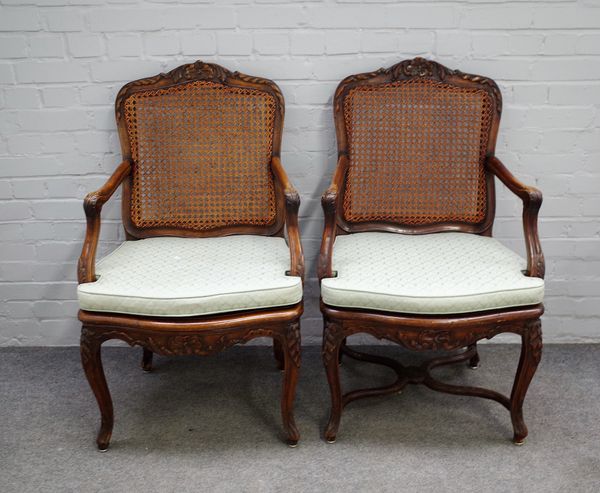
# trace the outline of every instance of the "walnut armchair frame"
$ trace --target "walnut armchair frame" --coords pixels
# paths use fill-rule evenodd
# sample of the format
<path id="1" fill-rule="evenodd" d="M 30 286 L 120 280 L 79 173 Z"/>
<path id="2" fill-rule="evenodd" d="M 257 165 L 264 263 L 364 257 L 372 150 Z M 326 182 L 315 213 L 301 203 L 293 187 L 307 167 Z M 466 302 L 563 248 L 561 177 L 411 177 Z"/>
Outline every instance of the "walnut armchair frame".
<path id="1" fill-rule="evenodd" d="M 340 83 L 334 96 L 334 111 L 338 148 L 338 160 L 331 184 L 322 197 L 324 228 L 318 264 L 318 276 L 320 280 L 338 275 L 333 269 L 333 249 L 336 236 L 366 231 L 384 231 L 403 234 L 420 234 L 453 231 L 491 236 L 495 209 L 494 178 L 498 179 L 523 202 L 523 224 L 527 256 L 527 276 L 544 278 L 544 260 L 538 235 L 537 219 L 542 200 L 541 192 L 518 181 L 494 154 L 501 112 L 501 94 L 496 84 L 490 79 L 449 69 L 435 62 L 415 58 L 375 72 L 349 76 Z M 526 393 L 541 358 L 542 342 L 540 317 L 544 309 L 542 304 L 508 309 L 452 315 L 423 315 L 343 308 L 327 305 L 321 299 L 321 309 L 324 320 L 322 355 L 331 393 L 331 413 L 324 432 L 326 441 L 333 443 L 336 439 L 343 408 L 355 399 L 399 393 L 407 384 L 422 384 L 434 390 L 451 394 L 474 396 L 497 401 L 510 411 L 514 433 L 513 443 L 523 444 L 528 432 L 523 417 L 523 404 Z M 481 186 L 478 217 L 458 219 L 431 216 L 424 221 L 372 219 L 350 221 L 346 202 L 351 155 L 348 143 L 348 130 L 344 111 L 346 96 L 356 88 L 367 90 L 420 81 L 450 88 L 463 88 L 475 91 L 485 91 L 490 106 L 486 132 L 482 132 L 482 148 L 479 162 Z M 522 349 L 512 391 L 509 397 L 488 389 L 447 384 L 433 378 L 429 371 L 435 367 L 467 361 L 473 369 L 480 363 L 476 345 L 479 340 L 491 338 L 500 333 L 514 333 L 521 337 Z M 460 352 L 427 361 L 419 367 L 406 367 L 391 359 L 367 354 L 349 348 L 346 344 L 347 336 L 363 333 L 394 342 L 414 351 L 447 350 Z M 339 365 L 343 354 L 358 360 L 388 366 L 397 373 L 397 380 L 392 384 L 381 387 L 356 390 L 342 394 Z"/>
<path id="2" fill-rule="evenodd" d="M 87 195 L 83 203 L 88 225 L 78 267 L 78 282 L 83 283 L 96 281 L 95 260 L 100 231 L 102 207 L 122 185 L 122 215 L 127 241 L 156 236 L 204 237 L 248 234 L 287 237 L 290 253 L 290 267 L 286 274 L 304 278 L 304 261 L 298 226 L 299 193 L 291 185 L 279 158 L 284 114 L 284 98 L 275 83 L 266 79 L 231 72 L 221 66 L 198 61 L 175 69 L 167 73 L 131 82 L 123 87 L 116 98 L 116 116 L 123 157 L 123 161 L 101 189 Z M 173 221 L 167 224 L 144 224 L 134 218 L 136 158 L 127 124 L 127 106 L 131 96 L 144 94 L 150 91 L 176 92 L 191 84 L 204 84 L 235 93 L 258 94 L 268 99 L 268 107 L 272 109 L 270 163 L 266 161 L 270 198 L 270 215 L 265 219 L 237 223 L 235 217 L 224 223 L 202 228 L 185 221 Z M 283 371 L 281 410 L 286 440 L 290 446 L 295 446 L 300 436 L 294 420 L 293 406 L 300 362 L 300 317 L 304 309 L 302 301 L 292 306 L 191 317 L 153 317 L 79 310 L 79 318 L 83 324 L 81 335 L 81 359 L 86 376 L 100 408 L 101 424 L 97 437 L 97 446 L 102 452 L 108 448 L 113 428 L 113 405 L 101 362 L 101 345 L 107 340 L 118 339 L 143 348 L 142 369 L 151 371 L 153 353 L 164 355 L 208 355 L 259 337 L 268 337 L 274 339 L 274 350 L 279 369 Z M 183 202 L 187 206 L 195 197 L 188 195 Z"/>

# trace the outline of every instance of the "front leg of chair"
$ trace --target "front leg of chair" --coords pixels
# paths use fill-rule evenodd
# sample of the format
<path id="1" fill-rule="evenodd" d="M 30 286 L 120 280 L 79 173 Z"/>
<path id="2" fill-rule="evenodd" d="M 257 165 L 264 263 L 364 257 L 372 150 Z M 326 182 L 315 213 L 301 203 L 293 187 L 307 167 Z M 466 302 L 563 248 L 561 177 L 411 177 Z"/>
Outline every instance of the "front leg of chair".
<path id="1" fill-rule="evenodd" d="M 296 425 L 293 410 L 301 356 L 300 324 L 298 320 L 288 325 L 280 345 L 283 355 L 284 375 L 281 402 L 281 410 L 283 426 L 287 436 L 286 441 L 289 446 L 293 447 L 297 446 L 300 435 Z"/>
<path id="2" fill-rule="evenodd" d="M 141 367 L 142 368 L 144 372 L 151 372 L 152 370 L 153 353 L 152 351 L 145 348 L 143 348 L 143 354 L 142 358 Z"/>
<path id="3" fill-rule="evenodd" d="M 282 347 L 281 342 L 276 339 L 274 339 L 273 344 L 273 351 L 277 366 L 278 370 L 282 371 L 285 369 L 284 354 Z"/>
<path id="4" fill-rule="evenodd" d="M 538 319 L 527 324 L 522 335 L 522 345 L 520 358 L 511 395 L 510 404 L 511 419 L 513 424 L 514 434 L 513 442 L 517 445 L 523 445 L 528 434 L 528 431 L 523 418 L 523 403 L 529 386 L 541 359 L 542 347 L 542 340 L 541 321 Z"/>
<path id="5" fill-rule="evenodd" d="M 89 327 L 83 326 L 81 335 L 80 348 L 82 363 L 86 377 L 98 403 L 101 415 L 101 425 L 97 437 L 97 446 L 100 451 L 106 451 L 108 448 L 114 423 L 113 404 L 106 380 L 101 359 L 101 346 L 104 340 L 93 328 Z"/>
<path id="6" fill-rule="evenodd" d="M 331 397 L 331 407 L 329 420 L 326 426 L 324 435 L 327 443 L 335 443 L 341 417 L 343 406 L 339 365 L 341 348 L 345 340 L 341 333 L 341 328 L 340 324 L 324 319 L 324 328 L 322 352 L 322 356 L 330 389 Z"/>

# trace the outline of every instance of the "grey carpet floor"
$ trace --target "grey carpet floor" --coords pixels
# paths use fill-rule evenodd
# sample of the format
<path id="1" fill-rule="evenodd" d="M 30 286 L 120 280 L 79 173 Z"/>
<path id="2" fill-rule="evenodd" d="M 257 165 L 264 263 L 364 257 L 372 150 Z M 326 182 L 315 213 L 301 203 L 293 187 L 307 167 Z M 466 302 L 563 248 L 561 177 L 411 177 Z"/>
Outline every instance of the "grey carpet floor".
<path id="1" fill-rule="evenodd" d="M 517 447 L 511 444 L 512 431 L 508 412 L 495 402 L 440 394 L 413 385 L 399 395 L 355 402 L 344 411 L 337 443 L 329 445 L 319 437 L 328 413 L 328 390 L 317 347 L 305 348 L 295 413 L 303 440 L 294 450 L 281 443 L 279 409 L 280 373 L 275 369 L 269 348 L 254 347 L 236 348 L 211 358 L 156 358 L 154 373 L 144 374 L 139 368 L 140 349 L 108 348 L 104 350 L 105 367 L 115 406 L 116 421 L 110 450 L 103 454 L 96 451 L 94 442 L 99 413 L 82 373 L 77 348 L 29 349 L 0 349 L 0 491 L 5 492 L 151 492 L 216 491 L 231 492 L 334 491 L 355 492 L 449 491 L 600 492 L 600 346 L 548 345 L 526 401 L 525 416 L 531 434 L 525 446 Z M 439 376 L 450 381 L 489 386 L 508 393 L 518 357 L 519 346 L 488 345 L 481 348 L 482 366 L 474 372 L 461 365 L 437 371 Z M 390 370 L 348 360 L 343 366 L 344 384 L 351 387 L 391 380 Z M 379 347 L 375 351 L 409 360 L 416 358 L 394 347 Z"/>

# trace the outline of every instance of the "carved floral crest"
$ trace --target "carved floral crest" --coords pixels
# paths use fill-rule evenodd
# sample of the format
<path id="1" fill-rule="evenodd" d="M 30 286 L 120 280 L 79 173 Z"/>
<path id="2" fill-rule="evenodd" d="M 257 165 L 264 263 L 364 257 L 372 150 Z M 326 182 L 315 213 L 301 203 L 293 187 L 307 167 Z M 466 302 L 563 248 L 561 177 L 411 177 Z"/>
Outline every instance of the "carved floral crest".
<path id="1" fill-rule="evenodd" d="M 340 108 L 341 101 L 343 93 L 351 86 L 353 86 L 363 81 L 387 76 L 387 80 L 383 80 L 382 83 L 388 82 L 392 82 L 414 78 L 428 78 L 451 84 L 453 78 L 457 78 L 475 83 L 492 93 L 496 103 L 496 110 L 499 115 L 501 113 L 502 101 L 500 90 L 493 80 L 482 76 L 464 73 L 458 70 L 452 70 L 437 62 L 419 57 L 402 61 L 388 68 L 384 68 L 371 72 L 352 75 L 344 79 L 337 88 L 335 98 L 335 103 L 336 109 Z"/>
<path id="2" fill-rule="evenodd" d="M 423 59 L 423 58 L 418 57 L 411 60 L 407 60 L 393 66 L 391 69 L 394 79 L 398 79 L 400 74 L 409 77 L 430 77 L 441 68 L 443 68 L 442 66 L 434 62 Z"/>
<path id="3" fill-rule="evenodd" d="M 166 73 L 161 73 L 155 76 L 130 82 L 121 88 L 117 96 L 115 105 L 117 118 L 123 118 L 122 109 L 124 101 L 131 93 L 135 89 L 139 88 L 156 89 L 171 85 L 200 80 L 205 80 L 228 85 L 232 82 L 239 81 L 251 84 L 263 86 L 266 89 L 276 98 L 279 113 L 283 116 L 284 108 L 284 101 L 283 96 L 278 86 L 272 81 L 268 79 L 248 75 L 238 72 L 233 72 L 217 64 L 203 62 L 199 60 L 189 64 L 182 65 Z"/>

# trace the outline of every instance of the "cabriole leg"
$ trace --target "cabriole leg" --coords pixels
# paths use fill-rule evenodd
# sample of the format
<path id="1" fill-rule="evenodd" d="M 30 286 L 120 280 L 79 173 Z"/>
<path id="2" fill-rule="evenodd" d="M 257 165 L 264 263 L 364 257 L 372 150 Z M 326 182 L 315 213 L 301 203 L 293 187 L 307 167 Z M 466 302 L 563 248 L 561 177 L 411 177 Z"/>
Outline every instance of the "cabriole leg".
<path id="1" fill-rule="evenodd" d="M 523 403 L 529 386 L 541 359 L 542 343 L 541 320 L 536 320 L 527 324 L 522 335 L 522 345 L 520 358 L 511 395 L 510 406 L 511 418 L 513 426 L 514 432 L 513 442 L 517 445 L 522 445 L 525 441 L 528 431 L 523 418 Z"/>
<path id="2" fill-rule="evenodd" d="M 106 451 L 109 445 L 114 422 L 113 405 L 109 390 L 106 381 L 101 359 L 101 346 L 103 339 L 96 334 L 93 329 L 84 326 L 82 329 L 80 346 L 81 358 L 83 367 L 86 377 L 98 403 L 101 415 L 101 425 L 97 437 L 97 446 L 100 451 Z"/>
<path id="3" fill-rule="evenodd" d="M 285 332 L 283 342 L 280 346 L 282 351 L 284 372 L 283 384 L 281 402 L 281 411 L 284 430 L 287 436 L 286 441 L 291 448 L 297 445 L 300 435 L 294 419 L 294 404 L 301 354 L 300 326 L 298 321 L 290 324 Z"/>
<path id="4" fill-rule="evenodd" d="M 153 352 L 145 348 L 143 348 L 143 353 L 141 365 L 143 371 L 147 372 L 151 372 L 152 368 Z"/>
<path id="5" fill-rule="evenodd" d="M 331 407 L 329 419 L 325 429 L 325 440 L 329 443 L 335 442 L 340 422 L 343 407 L 339 368 L 340 349 L 344 339 L 339 337 L 337 333 L 339 325 L 325 319 L 324 328 L 322 354 L 324 364 L 330 389 L 331 397 Z"/>

